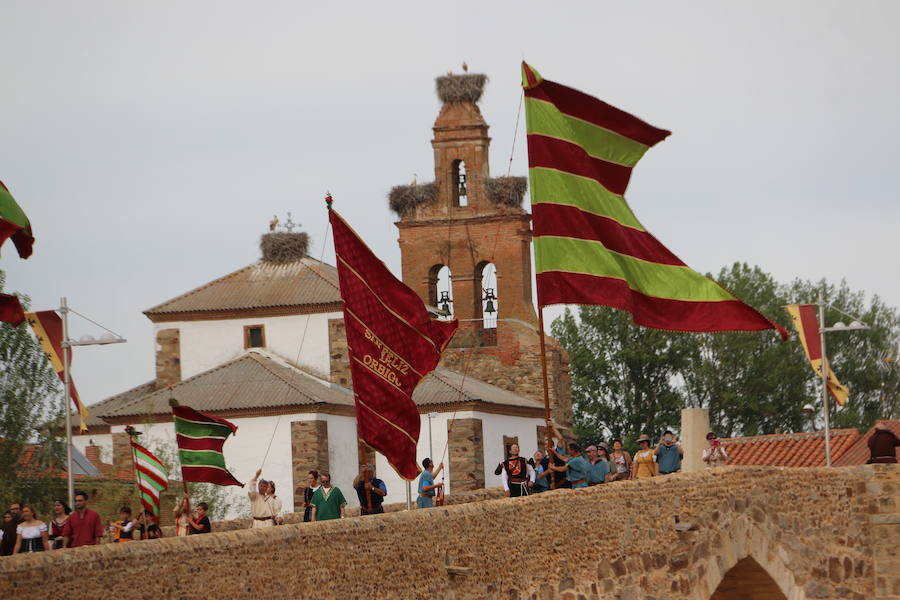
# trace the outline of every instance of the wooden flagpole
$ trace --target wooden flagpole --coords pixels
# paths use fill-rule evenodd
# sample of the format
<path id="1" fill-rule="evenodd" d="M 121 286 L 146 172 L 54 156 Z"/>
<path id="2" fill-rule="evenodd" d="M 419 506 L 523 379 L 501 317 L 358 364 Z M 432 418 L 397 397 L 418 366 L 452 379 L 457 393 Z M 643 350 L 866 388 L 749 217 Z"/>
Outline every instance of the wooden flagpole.
<path id="1" fill-rule="evenodd" d="M 549 394 L 548 372 L 546 358 L 546 348 L 543 315 L 543 306 L 538 305 L 538 317 L 540 340 L 540 347 L 543 387 L 546 430 L 546 442 L 549 456 L 548 469 L 553 463 L 554 456 L 553 451 L 551 416 Z M 546 476 L 550 478 L 550 489 L 555 489 L 555 473 L 551 468 L 551 472 Z"/>
<path id="2" fill-rule="evenodd" d="M 358 445 L 360 469 L 360 483 L 366 491 L 366 501 L 367 509 L 371 514 L 372 508 L 372 496 L 371 498 L 372 491 L 364 486 L 367 482 L 366 476 L 368 467 L 365 449 L 366 445 L 362 438 L 358 436 Z"/>

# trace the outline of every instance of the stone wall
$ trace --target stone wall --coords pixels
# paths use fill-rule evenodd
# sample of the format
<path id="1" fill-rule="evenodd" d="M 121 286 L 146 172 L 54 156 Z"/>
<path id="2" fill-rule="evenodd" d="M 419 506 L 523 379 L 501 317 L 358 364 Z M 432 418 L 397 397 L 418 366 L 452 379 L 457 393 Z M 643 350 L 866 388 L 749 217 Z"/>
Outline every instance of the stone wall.
<path id="1" fill-rule="evenodd" d="M 303 507 L 304 491 L 306 487 L 307 475 L 310 470 L 329 471 L 330 467 L 328 452 L 328 433 L 327 422 L 323 420 L 313 420 L 309 421 L 294 421 L 290 423 L 291 429 L 292 468 L 294 487 L 294 507 Z"/>
<path id="2" fill-rule="evenodd" d="M 133 466 L 133 454 L 130 443 L 130 438 L 127 433 L 121 432 L 111 434 L 112 442 L 113 465 L 118 469 L 132 470 Z"/>
<path id="3" fill-rule="evenodd" d="M 509 498 L 344 520 L 240 531 L 0 558 L 0 598 L 101 598 L 113 593 L 123 598 L 251 597 L 264 587 L 266 598 L 446 598 L 606 600 L 709 600 L 728 573 L 744 558 L 753 558 L 789 600 L 824 598 L 862 600 L 895 598 L 898 578 L 896 515 L 900 469 L 895 464 L 831 469 L 788 469 L 764 467 L 729 467 L 697 473 L 629 481 L 578 490 L 559 490 L 520 499 Z"/>
<path id="4" fill-rule="evenodd" d="M 352 389 L 352 383 L 349 364 L 349 351 L 343 319 L 331 319 L 328 321 L 329 343 L 330 367 L 330 378 L 331 382 L 342 386 L 348 389 Z"/>
<path id="5" fill-rule="evenodd" d="M 178 328 L 161 329 L 157 332 L 156 365 L 156 378 L 155 387 L 159 389 L 174 385 L 181 381 L 180 340 L 180 332 Z"/>
<path id="6" fill-rule="evenodd" d="M 450 493 L 463 492 L 484 488 L 484 459 L 482 421 L 476 418 L 459 418 L 448 422 L 448 454 L 449 464 L 444 467 L 449 469 Z"/>

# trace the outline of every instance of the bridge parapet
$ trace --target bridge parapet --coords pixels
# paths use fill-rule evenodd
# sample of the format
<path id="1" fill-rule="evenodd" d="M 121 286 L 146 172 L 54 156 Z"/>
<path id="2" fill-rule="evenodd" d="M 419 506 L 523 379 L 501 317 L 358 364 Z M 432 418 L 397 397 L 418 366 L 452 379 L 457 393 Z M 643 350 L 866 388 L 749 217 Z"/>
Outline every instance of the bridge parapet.
<path id="1" fill-rule="evenodd" d="M 900 466 L 883 465 L 832 469 L 736 467 L 572 490 L 560 490 L 522 499 L 503 499 L 345 520 L 240 531 L 0 558 L 0 598 L 104 598 L 110 589 L 120 598 L 191 598 L 256 596 L 262 589 L 269 598 L 484 598 L 507 599 L 728 600 L 747 577 L 765 577 L 785 599 L 832 598 L 895 600 L 900 579 L 897 548 L 900 526 L 896 521 Z"/>

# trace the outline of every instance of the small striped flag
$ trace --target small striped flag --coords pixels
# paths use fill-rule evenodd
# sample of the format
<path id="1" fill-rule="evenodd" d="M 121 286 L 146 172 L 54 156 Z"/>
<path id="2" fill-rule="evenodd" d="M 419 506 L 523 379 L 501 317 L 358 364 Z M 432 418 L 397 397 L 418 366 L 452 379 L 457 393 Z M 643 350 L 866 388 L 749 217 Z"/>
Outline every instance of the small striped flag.
<path id="1" fill-rule="evenodd" d="M 63 361 L 63 330 L 61 318 L 57 312 L 53 310 L 24 313 L 25 316 L 53 369 L 58 375 L 61 381 L 65 381 Z M 89 415 L 88 411 L 83 403 L 72 379 L 70 370 L 70 393 L 71 399 L 78 412 L 80 421 L 80 431 L 87 431 L 86 421 Z M 71 368 L 73 354 L 69 347 L 68 358 L 68 364 Z"/>
<path id="2" fill-rule="evenodd" d="M 173 416 L 183 480 L 187 482 L 207 482 L 222 486 L 234 485 L 244 487 L 226 468 L 223 452 L 223 445 L 227 438 L 237 431 L 237 427 L 229 421 L 197 411 L 187 406 L 172 406 Z"/>
<path id="3" fill-rule="evenodd" d="M 141 503 L 145 510 L 153 514 L 159 520 L 160 500 L 161 493 L 166 490 L 168 485 L 168 471 L 161 461 L 148 450 L 137 443 L 131 438 L 131 444 L 135 474 Z"/>
<path id="4" fill-rule="evenodd" d="M 525 99 L 537 288 L 539 308 L 555 304 L 603 305 L 630 312 L 635 324 L 659 329 L 694 332 L 776 330 L 787 340 L 787 332 L 713 281 L 689 268 L 641 225 L 623 197 L 633 169 L 645 152 L 670 134 L 589 95 L 542 78 L 536 70 L 522 62 Z"/>
<path id="5" fill-rule="evenodd" d="M 790 316 L 798 334 L 799 339 L 814 372 L 821 378 L 822 374 L 823 362 L 827 370 L 826 377 L 827 389 L 838 405 L 843 406 L 847 400 L 849 395 L 848 387 L 840 383 L 827 361 L 823 360 L 821 340 L 820 327 L 816 313 L 817 306 L 808 304 L 785 305 L 785 309 Z"/>

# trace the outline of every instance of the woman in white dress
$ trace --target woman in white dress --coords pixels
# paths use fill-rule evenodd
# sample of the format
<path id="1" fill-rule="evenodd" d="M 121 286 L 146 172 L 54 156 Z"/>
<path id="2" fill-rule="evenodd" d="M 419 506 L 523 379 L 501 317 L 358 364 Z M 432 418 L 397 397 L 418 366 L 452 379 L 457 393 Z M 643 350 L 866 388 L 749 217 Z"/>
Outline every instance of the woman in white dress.
<path id="1" fill-rule="evenodd" d="M 23 519 L 17 527 L 17 537 L 14 549 L 14 553 L 24 552 L 34 552 L 43 551 L 49 548 L 47 525 L 42 521 L 38 520 L 32 507 L 25 504 L 22 508 L 22 515 Z"/>

